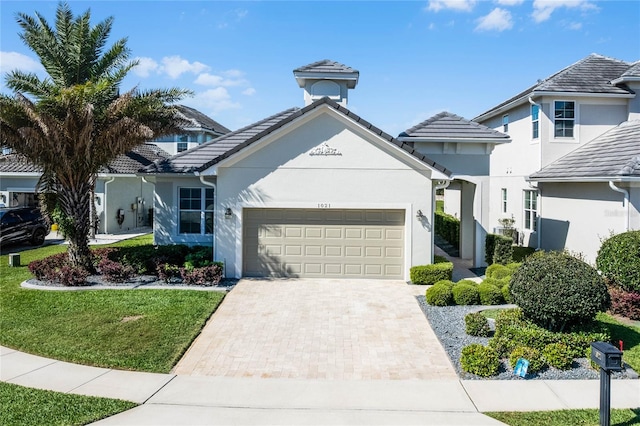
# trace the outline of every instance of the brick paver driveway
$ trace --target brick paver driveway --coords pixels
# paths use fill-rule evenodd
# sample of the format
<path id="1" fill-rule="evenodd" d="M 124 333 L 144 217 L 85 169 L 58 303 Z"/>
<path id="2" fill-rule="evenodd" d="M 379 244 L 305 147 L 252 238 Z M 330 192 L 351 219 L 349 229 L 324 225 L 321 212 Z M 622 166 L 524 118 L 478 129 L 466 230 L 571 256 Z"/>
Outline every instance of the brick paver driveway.
<path id="1" fill-rule="evenodd" d="M 229 294 L 175 369 L 176 374 L 193 375 L 245 377 L 353 380 L 364 379 L 456 379 L 454 369 L 417 303 L 415 296 L 424 292 L 424 287 L 408 285 L 401 281 L 288 279 L 284 280 L 242 279 Z"/>

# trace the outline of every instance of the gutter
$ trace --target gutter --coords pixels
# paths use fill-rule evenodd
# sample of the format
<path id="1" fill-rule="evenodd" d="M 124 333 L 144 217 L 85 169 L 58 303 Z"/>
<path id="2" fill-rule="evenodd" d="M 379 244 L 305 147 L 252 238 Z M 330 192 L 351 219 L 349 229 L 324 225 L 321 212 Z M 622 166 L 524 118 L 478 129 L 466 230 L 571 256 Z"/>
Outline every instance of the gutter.
<path id="1" fill-rule="evenodd" d="M 623 207 L 626 206 L 626 231 L 630 231 L 630 213 L 629 192 L 626 190 L 622 188 L 616 187 L 613 181 L 609 181 L 608 183 L 610 188 L 614 191 L 621 193 L 624 195 L 623 203 Z"/>

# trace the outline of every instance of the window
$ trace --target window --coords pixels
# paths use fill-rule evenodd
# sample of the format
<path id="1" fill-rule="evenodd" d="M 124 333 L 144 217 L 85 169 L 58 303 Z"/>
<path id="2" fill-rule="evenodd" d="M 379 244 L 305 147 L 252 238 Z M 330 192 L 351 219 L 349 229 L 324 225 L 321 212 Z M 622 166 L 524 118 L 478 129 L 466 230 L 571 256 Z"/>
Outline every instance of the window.
<path id="1" fill-rule="evenodd" d="M 506 188 L 502 188 L 501 191 L 502 195 L 501 197 L 502 209 L 502 213 L 506 213 L 507 211 L 507 190 Z"/>
<path id="2" fill-rule="evenodd" d="M 185 142 L 177 142 L 177 152 L 182 152 L 187 150 L 188 148 L 188 144 Z"/>
<path id="3" fill-rule="evenodd" d="M 502 118 L 503 132 L 508 132 L 509 119 L 509 115 L 507 113 L 505 116 L 504 114 Z"/>
<path id="4" fill-rule="evenodd" d="M 213 234 L 214 197 L 214 188 L 179 188 L 179 234 Z"/>
<path id="5" fill-rule="evenodd" d="M 554 126 L 554 137 L 574 137 L 575 106 L 574 101 L 555 101 L 554 114 L 555 119 Z"/>
<path id="6" fill-rule="evenodd" d="M 537 231 L 537 199 L 538 195 L 536 191 L 526 190 L 524 193 L 524 228 L 531 231 Z"/>
<path id="7" fill-rule="evenodd" d="M 532 139 L 538 139 L 539 137 L 539 106 L 537 105 L 531 105 L 531 111 L 532 133 Z"/>

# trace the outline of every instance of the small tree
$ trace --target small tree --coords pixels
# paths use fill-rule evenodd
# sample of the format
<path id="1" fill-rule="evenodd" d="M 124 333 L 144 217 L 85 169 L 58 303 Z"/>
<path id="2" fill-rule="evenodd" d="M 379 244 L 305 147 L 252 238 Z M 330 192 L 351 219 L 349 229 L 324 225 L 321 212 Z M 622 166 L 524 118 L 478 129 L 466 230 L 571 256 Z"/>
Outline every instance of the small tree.
<path id="1" fill-rule="evenodd" d="M 640 231 L 630 231 L 612 236 L 604 241 L 599 249 L 596 261 L 597 267 L 610 282 L 626 291 L 631 291 L 640 292 Z"/>

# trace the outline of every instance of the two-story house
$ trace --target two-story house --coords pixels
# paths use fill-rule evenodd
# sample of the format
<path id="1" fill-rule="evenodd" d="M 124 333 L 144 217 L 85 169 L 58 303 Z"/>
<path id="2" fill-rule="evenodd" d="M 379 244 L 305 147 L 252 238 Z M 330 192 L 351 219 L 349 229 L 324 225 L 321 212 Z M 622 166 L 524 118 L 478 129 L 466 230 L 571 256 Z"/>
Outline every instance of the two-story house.
<path id="1" fill-rule="evenodd" d="M 500 218 L 513 218 L 525 245 L 542 249 L 559 250 L 565 249 L 583 254 L 588 261 L 594 261 L 602 239 L 612 234 L 640 228 L 640 100 L 637 94 L 640 90 L 640 63 L 631 63 L 593 54 L 543 80 L 474 118 L 476 122 L 510 135 L 511 143 L 496 146 L 491 156 L 490 171 L 490 224 L 498 228 Z"/>

